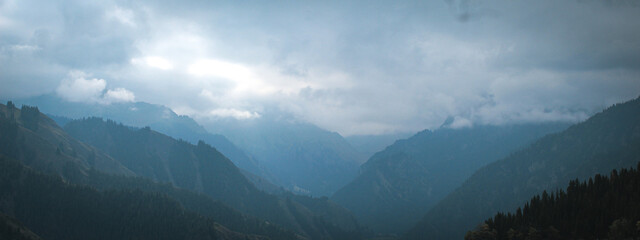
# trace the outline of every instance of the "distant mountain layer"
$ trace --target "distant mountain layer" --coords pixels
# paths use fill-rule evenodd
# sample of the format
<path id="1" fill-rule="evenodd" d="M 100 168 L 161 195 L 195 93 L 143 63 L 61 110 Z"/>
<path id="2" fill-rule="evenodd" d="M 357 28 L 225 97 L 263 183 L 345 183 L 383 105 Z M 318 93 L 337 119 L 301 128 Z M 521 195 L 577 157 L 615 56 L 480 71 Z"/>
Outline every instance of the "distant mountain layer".
<path id="1" fill-rule="evenodd" d="M 399 140 L 384 150 L 375 154 L 362 166 L 360 175 L 353 181 L 341 189 L 331 199 L 351 210 L 357 217 L 360 222 L 380 233 L 403 233 L 416 223 L 430 208 L 452 191 L 476 170 L 483 166 L 527 145 L 537 139 L 549 133 L 559 131 L 567 127 L 568 123 L 541 123 L 501 126 L 477 126 L 472 128 L 452 129 L 444 127 L 434 131 L 425 130 L 405 140 Z"/>
<path id="2" fill-rule="evenodd" d="M 357 135 L 345 137 L 345 138 L 350 145 L 359 152 L 363 154 L 366 158 L 362 159 L 364 162 L 376 153 L 384 150 L 388 146 L 392 145 L 396 141 L 401 139 L 405 139 L 412 136 L 414 134 L 406 133 L 399 133 L 395 134 L 369 135 Z"/>
<path id="3" fill-rule="evenodd" d="M 581 123 L 574 125 L 562 132 L 545 136 L 528 147 L 500 160 L 490 164 L 477 171 L 458 188 L 441 201 L 426 214 L 420 223 L 415 226 L 407 235 L 407 239 L 461 239 L 467 231 L 498 212 L 514 211 L 517 207 L 523 205 L 528 199 L 544 190 L 551 191 L 566 187 L 570 181 L 577 178 L 586 179 L 597 174 L 605 174 L 614 169 L 634 166 L 640 159 L 640 98 L 624 103 L 615 105 Z"/>
<path id="4" fill-rule="evenodd" d="M 276 177 L 276 183 L 294 192 L 316 196 L 329 196 L 338 189 L 353 179 L 357 174 L 359 166 L 365 156 L 356 150 L 339 134 L 321 129 L 314 125 L 292 121 L 274 116 L 266 115 L 258 119 L 242 120 L 220 120 L 208 123 L 202 123 L 211 131 L 225 135 L 238 146 L 251 154 Z"/>
<path id="5" fill-rule="evenodd" d="M 137 129 L 97 118 L 89 118 L 70 122 L 65 125 L 65 130 L 71 135 L 108 153 L 139 176 L 145 177 L 161 182 L 168 182 L 179 187 L 203 193 L 232 207 L 243 212 L 275 223 L 296 231 L 310 238 L 321 238 L 332 239 L 341 234 L 348 234 L 339 231 L 350 231 L 357 232 L 359 228 L 356 222 L 346 210 L 325 200 L 306 198 L 331 210 L 335 213 L 329 217 L 323 217 L 324 212 L 315 212 L 303 204 L 288 198 L 282 198 L 260 191 L 243 176 L 240 171 L 228 159 L 213 148 L 203 142 L 193 145 L 187 142 L 177 140 L 147 128 Z"/>
<path id="6" fill-rule="evenodd" d="M 183 139 L 194 144 L 201 140 L 213 146 L 230 159 L 239 167 L 267 179 L 271 179 L 271 175 L 250 156 L 238 148 L 226 138 L 224 136 L 207 132 L 204 128 L 192 119 L 186 116 L 179 116 L 170 109 L 164 106 L 151 104 L 142 102 L 128 103 L 113 103 L 108 105 L 92 103 L 69 102 L 52 95 L 45 95 L 37 97 L 18 100 L 17 102 L 33 106 L 37 106 L 43 112 L 53 116 L 54 119 L 61 120 L 60 123 L 65 123 L 71 120 L 94 116 L 106 118 L 128 125 L 136 127 L 143 127 L 148 126 L 154 129 L 177 139 Z"/>

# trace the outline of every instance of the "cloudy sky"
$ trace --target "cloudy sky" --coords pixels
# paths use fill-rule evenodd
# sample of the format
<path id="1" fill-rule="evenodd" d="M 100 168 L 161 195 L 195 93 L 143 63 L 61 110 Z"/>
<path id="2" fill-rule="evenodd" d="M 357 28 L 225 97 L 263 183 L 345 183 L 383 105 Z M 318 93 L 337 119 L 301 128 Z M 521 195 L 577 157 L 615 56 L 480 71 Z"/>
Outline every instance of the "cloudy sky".
<path id="1" fill-rule="evenodd" d="M 46 94 L 55 94 L 69 101 L 103 104 L 132 101 L 142 101 L 169 106 L 178 113 L 191 116 L 201 121 L 229 117 L 241 119 L 261 118 L 268 111 L 279 111 L 344 135 L 401 132 L 437 127 L 448 117 L 455 117 L 454 126 L 557 120 L 579 121 L 608 105 L 640 96 L 640 5 L 635 1 L 519 1 L 463 1 L 449 0 L 427 1 L 164 1 L 70 0 L 66 1 L 0 0 L 0 98 L 18 98 Z"/>

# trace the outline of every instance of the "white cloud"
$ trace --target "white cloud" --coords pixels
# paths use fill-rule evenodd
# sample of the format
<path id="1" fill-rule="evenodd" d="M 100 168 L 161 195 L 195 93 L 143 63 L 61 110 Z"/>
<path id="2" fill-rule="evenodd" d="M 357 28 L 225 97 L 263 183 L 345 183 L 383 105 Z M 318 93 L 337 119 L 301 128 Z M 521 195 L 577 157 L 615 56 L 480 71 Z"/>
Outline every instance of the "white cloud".
<path id="1" fill-rule="evenodd" d="M 91 103 L 108 104 L 120 102 L 130 102 L 135 101 L 135 96 L 133 92 L 123 88 L 119 88 L 106 90 L 107 83 L 104 79 L 92 78 L 87 74 L 81 71 L 72 71 L 68 74 L 68 78 L 62 81 L 56 90 L 57 94 L 64 99 L 71 102 L 80 102 Z"/>
<path id="2" fill-rule="evenodd" d="M 104 94 L 103 99 L 107 102 L 111 103 L 116 102 L 134 102 L 135 100 L 135 95 L 130 91 L 126 89 L 122 88 L 115 88 L 117 89 L 109 90 Z"/>
<path id="3" fill-rule="evenodd" d="M 241 81 L 247 81 L 255 77 L 251 70 L 247 67 L 240 64 L 214 59 L 200 59 L 195 62 L 188 67 L 188 73 L 198 77 L 217 77 L 234 80 Z"/>
<path id="4" fill-rule="evenodd" d="M 31 52 L 36 51 L 42 49 L 36 45 L 20 44 L 16 45 L 9 46 L 12 51 L 24 51 Z"/>
<path id="5" fill-rule="evenodd" d="M 146 56 L 148 57 L 138 58 L 132 58 L 131 61 L 132 64 L 140 65 L 141 64 L 145 65 L 149 67 L 156 68 L 162 70 L 170 70 L 174 68 L 174 66 L 172 62 L 165 58 L 157 56 Z"/>
<path id="6" fill-rule="evenodd" d="M 241 120 L 258 118 L 262 116 L 259 114 L 260 113 L 241 110 L 230 108 L 223 108 L 219 109 L 215 109 L 210 111 L 209 114 L 211 117 L 216 117 L 223 118 L 230 117 L 235 118 Z"/>
<path id="7" fill-rule="evenodd" d="M 215 107 L 208 110 L 200 110 L 192 108 L 186 104 L 181 106 L 174 106 L 170 108 L 178 115 L 187 115 L 192 117 L 199 121 L 208 121 L 218 119 L 230 118 L 234 118 L 238 120 L 244 120 L 261 118 L 263 116 L 257 111 L 244 110 L 241 108 L 225 108 Z"/>
<path id="8" fill-rule="evenodd" d="M 69 101 L 74 102 L 98 102 L 106 86 L 106 81 L 103 79 L 99 79 L 95 78 L 87 79 L 88 75 L 83 72 L 79 71 L 73 71 L 69 73 L 69 78 L 62 81 L 56 90 L 57 94 L 63 98 Z"/>
<path id="9" fill-rule="evenodd" d="M 453 121 L 448 127 L 455 129 L 472 127 L 473 125 L 472 121 L 471 121 L 468 119 L 462 117 L 458 117 L 458 115 L 456 118 L 455 116 Z"/>

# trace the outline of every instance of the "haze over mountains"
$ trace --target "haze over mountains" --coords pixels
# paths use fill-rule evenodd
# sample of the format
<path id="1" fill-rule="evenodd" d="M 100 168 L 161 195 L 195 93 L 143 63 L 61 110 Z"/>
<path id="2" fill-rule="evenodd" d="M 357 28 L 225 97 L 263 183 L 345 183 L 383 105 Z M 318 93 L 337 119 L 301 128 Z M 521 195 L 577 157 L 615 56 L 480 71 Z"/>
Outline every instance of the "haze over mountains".
<path id="1" fill-rule="evenodd" d="M 148 126 L 172 137 L 185 140 L 195 144 L 201 140 L 214 146 L 226 156 L 230 158 L 237 166 L 258 175 L 269 178 L 270 174 L 261 167 L 252 156 L 239 149 L 224 136 L 209 133 L 200 125 L 192 119 L 186 116 L 180 116 L 176 114 L 170 109 L 166 107 L 142 102 L 126 103 L 100 104 L 76 102 L 67 101 L 55 95 L 43 95 L 37 97 L 19 100 L 15 102 L 37 106 L 45 113 L 50 114 L 53 118 L 62 120 L 60 124 L 68 122 L 69 120 L 87 117 L 101 117 L 120 122 L 124 124 L 141 128 Z M 62 119 L 56 117 L 63 117 Z"/>
<path id="2" fill-rule="evenodd" d="M 207 122 L 208 131 L 189 117 L 179 116 L 167 107 L 140 102 L 132 103 L 119 103 L 106 105 L 68 102 L 51 94 L 33 98 L 20 100 L 16 102 L 41 106 L 42 111 L 52 115 L 54 119 L 58 116 L 74 119 L 90 116 L 102 117 L 139 127 L 149 126 L 171 136 L 195 143 L 201 140 L 213 146 L 227 156 L 239 167 L 268 181 L 300 194 L 319 196 L 329 196 L 357 175 L 359 164 L 365 160 L 367 153 L 356 150 L 339 134 L 326 131 L 307 123 L 293 122 L 290 118 L 264 117 L 260 119 L 242 121 L 232 120 Z M 228 136 L 234 143 L 230 142 Z"/>
<path id="3" fill-rule="evenodd" d="M 615 169 L 634 167 L 640 162 L 640 97 L 630 101 L 612 106 L 581 123 L 576 124 L 559 133 L 547 135 L 522 150 L 517 151 L 505 158 L 496 161 L 478 170 L 459 187 L 430 210 L 418 224 L 406 235 L 410 239 L 434 238 L 439 239 L 461 239 L 465 233 L 483 220 L 498 212 L 512 212 L 533 196 L 545 190 L 550 192 L 565 188 L 572 179 L 587 179 L 597 174 L 606 174 Z"/>
<path id="4" fill-rule="evenodd" d="M 509 211 L 543 190 L 565 187 L 571 179 L 584 178 L 613 169 L 632 166 L 640 160 L 639 149 L 640 98 L 609 108 L 587 120 L 567 128 L 571 124 L 559 122 L 453 128 L 446 123 L 434 131 L 425 130 L 407 139 L 399 140 L 374 155 L 362 165 L 359 176 L 351 175 L 350 183 L 346 184 L 329 199 L 298 196 L 283 190 L 265 193 L 225 156 L 203 140 L 195 144 L 182 140 L 176 140 L 148 127 L 138 128 L 95 117 L 72 120 L 59 117 L 65 128 L 59 128 L 55 122 L 39 112 L 38 108 L 24 105 L 19 109 L 14 105 L 2 106 L 2 155 L 6 156 L 7 174 L 23 168 L 23 164 L 43 173 L 33 172 L 35 179 L 50 174 L 75 183 L 92 187 L 95 198 L 106 199 L 117 196 L 121 199 L 142 198 L 158 198 L 128 191 L 139 189 L 145 192 L 168 194 L 166 200 L 191 213 L 183 221 L 194 221 L 202 216 L 223 225 L 205 230 L 216 236 L 234 239 L 246 233 L 278 238 L 341 239 L 361 238 L 370 234 L 400 235 L 411 229 L 405 236 L 412 239 L 433 238 L 458 239 L 484 219 L 499 211 Z M 347 148 L 351 152 L 358 152 L 342 137 L 305 124 L 270 122 L 256 122 L 250 127 L 227 124 L 224 129 L 249 136 L 245 146 L 272 147 L 264 155 L 302 154 L 306 161 L 299 165 L 284 161 L 278 164 L 293 165 L 289 170 L 294 171 L 311 164 L 307 171 L 322 170 L 345 171 L 344 166 L 338 169 L 326 157 L 336 160 L 355 159 L 363 155 L 340 155 L 330 152 Z M 3 211 L 26 221 L 27 225 L 54 239 L 62 237 L 59 232 L 47 230 L 51 221 L 26 212 L 21 215 L 15 212 L 34 207 L 27 198 L 20 200 L 9 197 L 18 194 L 10 191 L 4 198 L 24 202 L 23 208 L 5 207 Z M 187 238 L 200 234 L 197 229 L 187 228 L 177 231 Z M 270 138 L 289 129 L 296 129 L 288 133 L 289 139 Z M 26 189 L 36 188 L 25 182 L 16 182 L 11 185 Z M 169 128 L 184 127 L 184 122 L 165 124 Z M 291 142 L 303 144 L 293 148 L 282 147 Z M 126 180 L 127 176 L 143 177 L 148 180 Z M 111 195 L 110 189 L 121 191 L 123 195 Z M 69 202 L 80 201 L 70 194 Z M 194 225 L 212 226 L 205 221 Z M 77 236 L 87 236 L 84 228 Z M 313 163 L 326 163 L 325 169 Z M 188 118 L 181 117 L 187 122 L 196 123 Z M 170 184 L 155 186 L 153 182 Z M 315 174 L 308 179 L 323 177 Z M 250 136 L 250 130 L 259 132 Z M 344 172 L 332 173 L 347 176 Z M 326 136 L 319 139 L 310 136 Z M 333 138 L 338 142 L 326 141 Z M 276 225 L 271 226 L 265 220 Z"/>
<path id="5" fill-rule="evenodd" d="M 214 149 L 202 142 L 196 146 L 184 141 L 178 141 L 146 128 L 136 130 L 125 126 L 95 118 L 70 122 L 68 131 L 75 132 L 103 149 L 94 149 L 87 155 L 73 144 L 63 147 L 65 143 L 77 141 L 65 133 L 50 119 L 38 112 L 37 108 L 22 107 L 23 111 L 10 107 L 2 106 L 3 146 L 1 154 L 14 158 L 19 158 L 33 168 L 62 177 L 69 181 L 103 187 L 109 182 L 118 181 L 123 182 L 117 177 L 107 177 L 97 181 L 92 179 L 102 177 L 100 171 L 113 172 L 111 165 L 98 164 L 100 158 L 96 156 L 102 151 L 116 153 L 119 160 L 107 157 L 123 170 L 116 172 L 123 177 L 136 175 L 147 177 L 158 182 L 168 182 L 174 186 L 201 192 L 214 199 L 230 205 L 244 213 L 261 218 L 293 230 L 305 238 L 342 238 L 341 234 L 357 238 L 360 230 L 358 225 L 346 211 L 324 199 L 314 199 L 307 197 L 294 197 L 269 195 L 256 189 L 229 160 Z M 210 214 L 211 200 L 201 199 L 194 207 L 191 199 L 198 197 L 173 193 L 170 187 L 152 191 L 160 191 L 182 201 L 182 205 L 197 213 L 216 218 L 222 217 L 222 223 L 234 219 L 245 219 L 245 217 L 237 217 L 238 213 L 231 212 L 213 202 L 213 207 L 219 209 Z M 123 186 L 115 185 L 119 189 L 154 189 L 159 187 L 149 187 L 149 183 L 141 184 L 135 181 L 125 181 Z M 267 226 L 248 228 L 259 234 L 280 234 L 277 226 Z M 47 138 L 51 135 L 62 135 L 68 141 L 59 143 L 58 148 L 50 146 L 61 140 Z M 72 156 L 74 161 L 61 161 L 51 156 L 59 157 Z M 237 229 L 248 224 L 232 222 Z M 4 212 L 14 212 L 13 207 L 9 206 Z M 34 114 L 27 118 L 23 112 L 30 112 Z M 46 224 L 46 220 L 38 220 L 38 224 Z M 43 144 L 30 145 L 39 142 Z"/>
<path id="6" fill-rule="evenodd" d="M 308 123 L 297 122 L 290 119 L 273 116 L 264 116 L 259 119 L 242 121 L 230 119 L 206 123 L 211 131 L 220 133 L 228 137 L 239 146 L 258 158 L 263 165 L 276 177 L 276 181 L 286 188 L 302 194 L 310 194 L 316 196 L 328 196 L 355 177 L 358 172 L 358 167 L 366 158 L 365 154 L 358 151 L 354 148 L 338 133 L 327 131 Z"/>
<path id="7" fill-rule="evenodd" d="M 285 1 L 41 0 L 0 0 L 0 239 L 137 239 L 323 240 L 494 239 L 527 240 L 560 239 L 640 239 L 637 170 L 620 170 L 640 163 L 640 5 L 634 1 L 543 1 L 450 0 L 428 1 Z"/>
<path id="8" fill-rule="evenodd" d="M 362 223 L 384 233 L 402 233 L 417 222 L 429 209 L 457 187 L 474 172 L 481 167 L 526 146 L 538 138 L 550 133 L 563 130 L 569 125 L 565 123 L 541 123 L 500 126 L 477 126 L 473 128 L 452 129 L 447 124 L 434 131 L 425 130 L 407 139 L 398 141 L 372 156 L 367 162 L 362 165 L 360 175 L 333 195 L 331 199 L 352 211 Z M 396 219 L 392 223 L 386 219 Z"/>
<path id="9" fill-rule="evenodd" d="M 365 156 L 366 156 L 366 160 L 368 159 L 376 153 L 383 150 L 388 146 L 392 145 L 395 141 L 408 138 L 415 133 L 399 133 L 395 134 L 371 135 L 355 135 L 344 137 L 354 148 Z"/>

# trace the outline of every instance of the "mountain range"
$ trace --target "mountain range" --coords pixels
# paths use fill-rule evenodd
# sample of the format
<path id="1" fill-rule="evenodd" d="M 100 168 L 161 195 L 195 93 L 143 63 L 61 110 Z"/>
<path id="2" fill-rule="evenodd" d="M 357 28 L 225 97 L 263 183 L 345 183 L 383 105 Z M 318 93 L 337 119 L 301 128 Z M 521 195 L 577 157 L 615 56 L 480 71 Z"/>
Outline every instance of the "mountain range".
<path id="1" fill-rule="evenodd" d="M 564 188 L 574 179 L 586 179 L 597 174 L 606 174 L 615 169 L 634 167 L 640 160 L 640 97 L 630 101 L 612 106 L 582 122 L 574 125 L 561 132 L 545 136 L 525 148 L 515 152 L 506 157 L 491 163 L 478 170 L 459 187 L 434 206 L 406 236 L 407 239 L 461 239 L 466 232 L 498 212 L 513 212 L 533 196 L 546 190 L 551 192 Z"/>
<path id="2" fill-rule="evenodd" d="M 97 147 L 117 159 L 139 176 L 146 177 L 159 182 L 168 182 L 178 187 L 204 193 L 209 196 L 245 213 L 280 224 L 291 229 L 318 234 L 322 234 L 321 230 L 314 226 L 313 219 L 314 213 L 302 205 L 287 198 L 282 199 L 259 190 L 225 157 L 213 148 L 202 141 L 195 145 L 182 141 L 176 140 L 148 128 L 134 129 L 111 121 L 107 121 L 97 118 L 87 118 L 66 123 L 64 130 L 72 136 L 82 141 Z M 357 224 L 353 220 L 344 225 L 353 230 L 357 228 Z M 350 215 L 346 211 L 338 212 L 343 218 L 350 219 Z"/>
<path id="3" fill-rule="evenodd" d="M 154 131 L 147 127 L 139 129 L 96 118 L 77 120 L 67 123 L 67 129 L 99 146 L 95 148 L 72 137 L 56 125 L 54 121 L 39 112 L 37 108 L 24 105 L 20 110 L 12 104 L 0 107 L 2 118 L 0 124 L 2 147 L 0 154 L 20 160 L 19 162 L 47 174 L 62 178 L 63 183 L 71 182 L 109 191 L 113 189 L 128 191 L 146 189 L 155 194 L 167 195 L 197 216 L 217 217 L 234 229 L 275 236 L 296 236 L 300 238 L 323 239 L 359 238 L 360 227 L 347 211 L 325 199 L 315 199 L 301 196 L 291 197 L 270 195 L 259 190 L 247 180 L 229 160 L 212 147 L 202 142 L 196 145 L 169 137 Z M 200 197 L 196 194 L 176 192 L 173 187 L 162 187 L 163 182 L 171 186 L 202 193 L 207 197 Z M 125 180 L 132 177 L 143 177 L 154 181 L 139 180 Z M 287 235 L 283 228 L 291 229 L 297 235 Z M 272 223 L 256 221 L 254 217 L 265 219 Z M 2 212 L 11 212 L 16 210 L 10 206 Z M 227 204 L 244 213 L 228 209 Z M 104 171 L 115 175 L 104 176 Z M 117 157 L 113 157 L 108 153 L 115 153 Z M 36 197 L 37 193 L 31 193 L 31 197 Z"/>
<path id="4" fill-rule="evenodd" d="M 366 154 L 355 149 L 339 134 L 327 131 L 311 124 L 294 121 L 289 117 L 275 113 L 265 114 L 257 119 L 238 120 L 229 118 L 209 120 L 204 120 L 199 123 L 190 117 L 178 115 L 168 107 L 141 102 L 125 102 L 106 104 L 74 102 L 67 101 L 55 95 L 44 95 L 36 97 L 16 100 L 16 102 L 39 107 L 42 112 L 46 113 L 63 125 L 70 120 L 93 116 L 113 120 L 131 126 L 142 128 L 147 126 L 177 139 L 182 139 L 194 144 L 201 140 L 214 147 L 240 168 L 245 170 L 249 179 L 264 190 L 274 192 L 271 183 L 298 194 L 318 196 L 328 196 L 357 176 L 359 166 L 366 158 Z"/>
<path id="5" fill-rule="evenodd" d="M 278 114 L 266 114 L 257 119 L 238 120 L 234 119 L 221 119 L 203 122 L 204 127 L 212 132 L 224 135 L 238 146 L 257 158 L 276 179 L 275 181 L 285 188 L 299 194 L 318 196 L 330 196 L 338 189 L 350 181 L 357 175 L 359 166 L 364 160 L 366 156 L 351 146 L 340 134 L 327 131 L 311 124 L 292 120 L 286 115 L 282 116 Z"/>
<path id="6" fill-rule="evenodd" d="M 568 123 L 536 123 L 528 124 L 493 126 L 476 126 L 472 128 L 453 129 L 445 125 L 435 131 L 425 130 L 407 139 L 399 140 L 371 157 L 361 168 L 361 173 L 357 178 L 335 193 L 331 199 L 352 211 L 361 223 L 371 227 L 380 233 L 401 234 L 410 228 L 434 205 L 457 187 L 476 170 L 483 166 L 527 145 L 546 134 L 562 130 L 567 127 Z M 395 219 L 390 223 L 388 219 Z"/>
<path id="7" fill-rule="evenodd" d="M 350 145 L 364 156 L 366 157 L 363 161 L 368 159 L 376 153 L 382 151 L 388 146 L 392 145 L 395 141 L 408 138 L 412 136 L 412 133 L 394 133 L 390 134 L 368 135 L 355 135 L 344 137 Z"/>
<path id="8" fill-rule="evenodd" d="M 76 140 L 58 127 L 54 121 L 41 114 L 36 107 L 24 106 L 19 110 L 10 101 L 8 106 L 0 105 L 0 143 L 0 153 L 20 161 L 41 171 L 57 174 L 63 177 L 67 177 L 71 174 L 80 173 L 85 174 L 89 169 L 94 168 L 107 173 L 131 176 L 135 174 L 119 162 L 101 151 L 89 145 Z"/>
<path id="9" fill-rule="evenodd" d="M 406 139 L 394 141 L 392 137 L 349 139 L 309 124 L 271 116 L 246 121 L 218 120 L 200 125 L 192 119 L 178 115 L 161 106 L 139 103 L 92 107 L 126 114 L 144 109 L 145 116 L 157 116 L 162 112 L 169 118 L 152 123 L 191 138 L 183 140 L 166 135 L 147 124 L 132 126 L 99 117 L 52 116 L 56 121 L 41 113 L 38 107 L 23 105 L 19 108 L 11 102 L 0 106 L 0 208 L 0 223 L 7 228 L 0 236 L 29 239 L 76 239 L 97 238 L 95 234 L 109 238 L 154 238 L 159 233 L 182 239 L 361 239 L 377 233 L 387 237 L 404 233 L 403 239 L 461 239 L 469 230 L 468 239 L 491 235 L 494 228 L 500 236 L 508 236 L 503 225 L 522 222 L 496 213 L 513 212 L 524 205 L 529 215 L 532 204 L 546 203 L 563 196 L 557 190 L 567 187 L 578 188 L 574 179 L 584 179 L 616 169 L 636 166 L 640 160 L 640 97 L 608 108 L 584 121 L 573 125 L 561 122 L 529 123 L 494 126 L 489 124 L 458 129 L 446 124 L 435 130 L 425 130 Z M 217 147 L 200 138 L 219 136 L 254 170 L 241 169 Z M 573 236 L 563 228 L 528 228 L 515 224 L 513 234 L 556 236 Z M 614 225 L 608 217 L 598 224 L 596 233 L 579 236 L 604 236 L 606 229 L 600 225 L 631 226 L 619 218 Z M 372 156 L 357 169 L 367 154 L 382 147 L 382 142 L 393 143 Z M 91 227 L 78 219 L 92 219 L 109 224 Z M 152 121 L 131 119 L 139 124 Z M 545 191 L 559 193 L 550 198 Z M 122 229 L 117 235 L 111 235 L 114 229 Z M 332 197 L 312 198 L 315 194 Z M 155 221 L 157 215 L 167 221 Z M 116 205 L 123 208 L 111 211 Z"/>
<path id="10" fill-rule="evenodd" d="M 47 114 L 62 126 L 71 120 L 88 117 L 100 117 L 113 120 L 127 125 L 142 128 L 147 126 L 174 138 L 184 140 L 194 144 L 201 140 L 213 146 L 231 160 L 240 168 L 267 179 L 271 178 L 270 174 L 251 156 L 247 154 L 231 142 L 225 136 L 210 133 L 195 121 L 187 116 L 178 115 L 168 107 L 142 102 L 122 102 L 107 104 L 76 102 L 69 102 L 55 95 L 42 95 L 35 97 L 15 100 L 16 103 L 37 106 L 39 110 Z"/>

